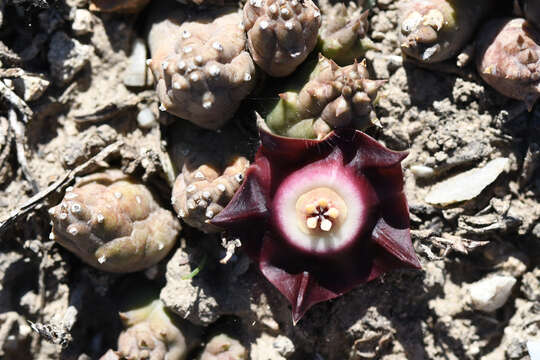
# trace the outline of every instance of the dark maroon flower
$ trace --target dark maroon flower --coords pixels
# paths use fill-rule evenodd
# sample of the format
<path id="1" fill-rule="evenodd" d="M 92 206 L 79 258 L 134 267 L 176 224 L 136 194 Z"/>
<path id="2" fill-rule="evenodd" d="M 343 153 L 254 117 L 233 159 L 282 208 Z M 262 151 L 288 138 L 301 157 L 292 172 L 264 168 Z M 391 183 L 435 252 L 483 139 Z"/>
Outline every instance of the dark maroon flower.
<path id="1" fill-rule="evenodd" d="M 421 268 L 410 239 L 408 206 L 403 190 L 403 176 L 400 163 L 407 154 L 390 151 L 362 132 L 349 129 L 338 129 L 322 140 L 308 140 L 279 137 L 264 130 L 260 132 L 262 142 L 254 162 L 247 171 L 245 181 L 227 207 L 213 219 L 212 223 L 225 229 L 232 235 L 240 238 L 248 254 L 257 262 L 262 273 L 292 304 L 293 320 L 295 324 L 312 305 L 341 295 L 358 285 L 376 278 L 387 271 L 398 268 Z"/>

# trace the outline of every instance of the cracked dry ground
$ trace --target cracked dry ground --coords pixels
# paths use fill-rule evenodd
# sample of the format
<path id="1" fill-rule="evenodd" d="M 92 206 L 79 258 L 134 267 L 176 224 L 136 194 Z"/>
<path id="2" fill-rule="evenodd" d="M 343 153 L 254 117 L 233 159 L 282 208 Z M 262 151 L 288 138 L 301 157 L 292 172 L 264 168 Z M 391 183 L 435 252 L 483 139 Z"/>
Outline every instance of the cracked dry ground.
<path id="1" fill-rule="evenodd" d="M 414 244 L 424 270 L 395 272 L 364 285 L 338 299 L 314 306 L 295 327 L 290 321 L 290 311 L 283 297 L 265 281 L 240 251 L 226 266 L 218 263 L 224 252 L 218 235 L 205 234 L 184 226 L 178 246 L 158 265 L 145 272 L 124 275 L 108 274 L 91 268 L 48 238 L 51 230 L 47 208 L 57 204 L 75 178 L 106 167 L 116 167 L 148 184 L 166 205 L 177 171 L 174 160 L 198 141 L 175 135 L 175 124 L 147 126 L 136 119 L 141 110 L 157 112 L 158 103 L 152 86 L 136 89 L 125 86 L 123 76 L 140 24 L 134 16 L 80 12 L 88 7 L 85 0 L 67 0 L 46 8 L 43 1 L 22 1 L 27 13 L 6 5 L 0 35 L 0 82 L 16 88 L 21 80 L 32 117 L 25 125 L 25 139 L 10 130 L 10 113 L 3 99 L 0 114 L 0 220 L 9 219 L 0 228 L 0 359 L 97 359 L 115 345 L 122 327 L 118 313 L 128 288 L 152 286 L 161 290 L 161 300 L 176 313 L 200 329 L 203 342 L 222 332 L 235 336 L 250 352 L 251 359 L 528 359 L 526 341 L 540 338 L 540 176 L 539 166 L 540 108 L 527 113 L 523 105 L 499 95 L 477 78 L 472 67 L 460 71 L 460 76 L 402 63 L 397 34 L 397 1 L 379 0 L 371 13 L 369 35 L 378 47 L 366 55 L 370 72 L 376 79 L 387 79 L 375 110 L 382 126 L 368 132 L 391 149 L 410 151 L 404 165 Z M 433 206 L 425 200 L 436 184 L 453 175 L 484 166 L 496 158 L 507 158 L 503 172 L 473 199 L 445 206 Z M 251 154 L 258 141 L 250 107 L 262 100 L 253 95 L 247 99 L 233 125 Z M 499 283 L 505 295 L 500 307 L 494 310 L 474 297 Z M 72 53 L 69 63 L 60 64 L 53 54 L 64 50 Z M 31 329 L 29 321 L 48 328 L 49 340 Z M 207 257 L 205 268 L 193 278 L 186 277 Z M 31 196 L 52 187 L 45 198 L 34 201 Z M 207 152 L 218 153 L 224 150 L 208 143 Z M 90 24 L 81 23 L 81 15 L 90 16 Z M 27 163 L 22 165 L 19 154 L 23 149 Z M 166 149 L 176 148 L 169 157 Z"/>

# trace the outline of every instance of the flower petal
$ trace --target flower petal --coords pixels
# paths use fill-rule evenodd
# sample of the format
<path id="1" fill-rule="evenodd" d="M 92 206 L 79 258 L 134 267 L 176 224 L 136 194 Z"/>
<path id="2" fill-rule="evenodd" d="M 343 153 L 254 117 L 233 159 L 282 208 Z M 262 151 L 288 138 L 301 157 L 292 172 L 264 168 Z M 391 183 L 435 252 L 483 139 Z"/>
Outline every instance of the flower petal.
<path id="1" fill-rule="evenodd" d="M 293 323 L 296 324 L 309 308 L 317 303 L 331 299 L 342 295 L 332 291 L 321 286 L 314 277 L 309 272 L 305 271 L 295 274 L 289 273 L 283 269 L 272 264 L 267 256 L 274 252 L 267 248 L 272 246 L 272 239 L 266 237 L 263 242 L 263 248 L 261 252 L 261 260 L 259 266 L 262 273 L 287 299 L 291 303 L 292 311 Z"/>
<path id="2" fill-rule="evenodd" d="M 300 163 L 312 159 L 318 159 L 323 158 L 337 147 L 341 149 L 343 153 L 349 155 L 345 160 L 349 166 L 357 170 L 357 171 L 368 168 L 383 168 L 398 165 L 409 153 L 392 151 L 388 149 L 369 136 L 362 132 L 349 128 L 336 129 L 322 140 L 310 140 L 285 137 L 273 134 L 268 129 L 263 120 L 259 122 L 259 131 L 262 147 L 262 151 L 271 161 L 273 160 L 288 164 Z"/>
<path id="3" fill-rule="evenodd" d="M 262 238 L 267 227 L 266 222 L 270 212 L 268 205 L 269 205 L 271 176 L 270 165 L 268 161 L 265 157 L 258 154 L 254 162 L 246 172 L 246 177 L 244 182 L 226 207 L 220 213 L 210 220 L 210 224 L 226 229 L 229 237 L 236 238 L 240 238 L 243 243 L 243 248 L 252 258 L 257 259 L 259 255 Z"/>
<path id="4" fill-rule="evenodd" d="M 411 268 L 420 269 L 421 266 L 415 252 L 414 248 L 411 243 L 409 227 L 403 228 L 396 228 L 389 224 L 384 218 L 380 218 L 372 233 L 372 237 L 373 241 L 388 253 L 391 254 L 394 259 L 391 263 L 384 261 L 387 256 L 380 256 L 376 258 L 377 267 L 380 267 L 383 272 L 401 267 L 402 268 Z M 370 279 L 379 276 L 372 273 Z"/>
<path id="5" fill-rule="evenodd" d="M 285 164 L 296 164 L 303 163 L 310 154 L 310 149 L 319 146 L 322 142 L 318 140 L 313 140 L 294 138 L 285 137 L 273 134 L 269 131 L 267 126 L 263 119 L 257 113 L 259 129 L 259 134 L 262 146 L 261 151 L 272 160 L 278 161 Z"/>
<path id="6" fill-rule="evenodd" d="M 255 218 L 264 218 L 269 214 L 270 178 L 271 178 L 270 165 L 267 159 L 262 156 L 257 156 L 255 162 L 248 168 L 244 182 L 224 210 L 223 210 L 211 220 L 211 224 L 222 227 L 227 228 L 242 226 L 245 222 Z"/>
<path id="7" fill-rule="evenodd" d="M 355 146 L 349 150 L 354 153 L 354 156 L 348 165 L 358 170 L 369 168 L 384 168 L 398 165 L 409 154 L 406 152 L 397 152 L 388 149 L 369 136 L 361 132 L 348 129 L 341 129 L 334 132 L 333 136 L 338 138 L 340 142 Z"/>

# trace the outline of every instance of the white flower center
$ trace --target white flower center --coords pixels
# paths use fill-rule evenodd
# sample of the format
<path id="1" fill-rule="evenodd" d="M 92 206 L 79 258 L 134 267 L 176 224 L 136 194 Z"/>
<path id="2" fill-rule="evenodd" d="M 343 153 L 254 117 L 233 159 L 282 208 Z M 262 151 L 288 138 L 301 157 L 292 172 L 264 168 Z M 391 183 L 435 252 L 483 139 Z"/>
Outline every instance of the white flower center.
<path id="1" fill-rule="evenodd" d="M 341 250 L 353 244 L 358 238 L 367 223 L 369 209 L 366 200 L 369 186 L 364 178 L 355 174 L 338 163 L 334 164 L 310 164 L 288 176 L 280 185 L 274 196 L 273 203 L 273 218 L 276 227 L 285 241 L 299 250 L 314 254 L 327 255 Z"/>

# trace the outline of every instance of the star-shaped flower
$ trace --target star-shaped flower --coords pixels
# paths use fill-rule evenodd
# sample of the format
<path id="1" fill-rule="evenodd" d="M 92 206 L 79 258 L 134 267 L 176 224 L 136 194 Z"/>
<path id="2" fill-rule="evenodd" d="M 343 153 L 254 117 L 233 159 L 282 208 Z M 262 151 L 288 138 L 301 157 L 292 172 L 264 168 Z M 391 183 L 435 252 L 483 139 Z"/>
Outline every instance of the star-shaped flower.
<path id="1" fill-rule="evenodd" d="M 388 271 L 399 268 L 421 268 L 410 239 L 408 206 L 403 190 L 403 175 L 400 163 L 407 155 L 389 150 L 362 132 L 350 129 L 338 129 L 321 140 L 305 140 L 276 136 L 261 128 L 261 144 L 254 162 L 247 171 L 245 181 L 227 207 L 213 219 L 212 223 L 225 229 L 229 234 L 240 238 L 246 251 L 257 264 L 263 274 L 291 303 L 294 323 L 298 321 L 313 304 L 340 296 L 358 285 L 374 279 Z"/>

